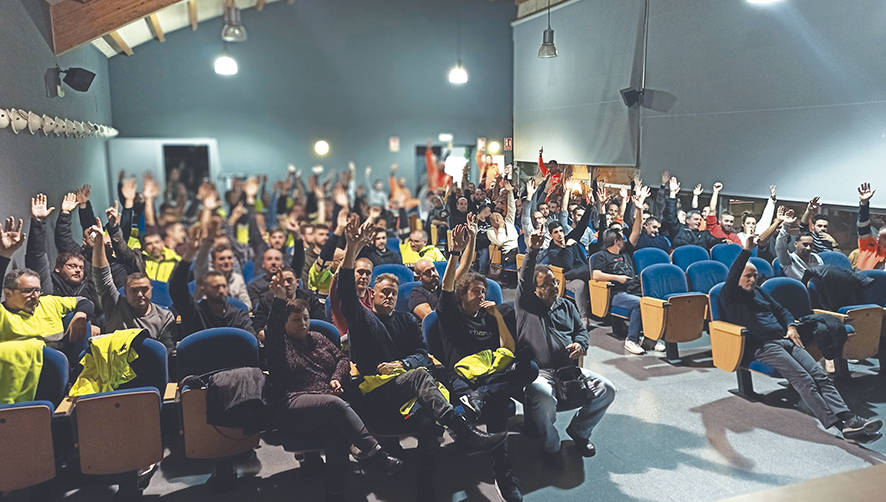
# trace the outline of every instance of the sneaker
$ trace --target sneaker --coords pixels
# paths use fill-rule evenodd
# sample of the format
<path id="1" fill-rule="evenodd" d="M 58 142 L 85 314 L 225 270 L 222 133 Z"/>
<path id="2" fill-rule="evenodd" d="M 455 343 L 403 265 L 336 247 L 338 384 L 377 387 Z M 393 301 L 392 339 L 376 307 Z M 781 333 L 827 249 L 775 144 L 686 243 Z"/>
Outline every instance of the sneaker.
<path id="1" fill-rule="evenodd" d="M 644 349 L 636 342 L 629 340 L 625 340 L 624 347 L 627 351 L 633 354 L 637 355 L 641 355 L 645 353 Z"/>
<path id="2" fill-rule="evenodd" d="M 666 350 L 666 345 L 664 341 L 662 340 L 658 340 L 655 345 L 654 347 L 654 351 L 659 352 L 665 352 Z"/>
<path id="3" fill-rule="evenodd" d="M 851 438 L 866 435 L 875 434 L 882 426 L 882 420 L 876 418 L 870 419 L 864 419 L 856 415 L 842 423 L 841 431 L 844 437 Z"/>

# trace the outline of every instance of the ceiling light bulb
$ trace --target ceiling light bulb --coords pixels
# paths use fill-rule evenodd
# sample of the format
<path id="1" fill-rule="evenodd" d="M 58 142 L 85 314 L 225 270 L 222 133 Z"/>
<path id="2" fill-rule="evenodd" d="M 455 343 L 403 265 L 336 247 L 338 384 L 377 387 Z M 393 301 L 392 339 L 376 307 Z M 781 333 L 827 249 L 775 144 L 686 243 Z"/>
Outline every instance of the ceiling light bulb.
<path id="1" fill-rule="evenodd" d="M 214 70 L 218 75 L 227 76 L 237 75 L 238 71 L 238 64 L 233 58 L 226 54 L 223 54 L 215 59 L 214 64 Z"/>
<path id="2" fill-rule="evenodd" d="M 328 142 L 324 140 L 318 140 L 314 145 L 314 150 L 317 155 L 323 156 L 327 154 L 330 150 L 330 146 Z"/>
<path id="3" fill-rule="evenodd" d="M 242 24 L 240 18 L 240 11 L 232 2 L 224 7 L 224 19 L 225 23 L 223 27 L 221 35 L 223 41 L 235 43 L 247 41 L 247 36 L 245 28 Z"/>
<path id="4" fill-rule="evenodd" d="M 468 82 L 468 74 L 465 68 L 459 63 L 451 68 L 448 75 L 448 79 L 450 83 L 456 85 L 460 85 L 464 84 Z"/>
<path id="5" fill-rule="evenodd" d="M 454 137 L 453 138 L 453 134 L 449 133 L 439 133 L 438 136 L 438 141 L 444 143 L 452 142 Z"/>
<path id="6" fill-rule="evenodd" d="M 540 58 L 553 58 L 557 57 L 557 50 L 554 44 L 554 31 L 549 27 L 543 31 L 543 43 L 539 49 L 537 57 Z"/>
<path id="7" fill-rule="evenodd" d="M 498 154 L 501 150 L 501 144 L 496 141 L 492 141 L 487 145 L 488 151 L 491 154 Z"/>
<path id="8" fill-rule="evenodd" d="M 747 0 L 747 2 L 751 4 L 762 5 L 773 4 L 781 1 L 783 0 Z"/>

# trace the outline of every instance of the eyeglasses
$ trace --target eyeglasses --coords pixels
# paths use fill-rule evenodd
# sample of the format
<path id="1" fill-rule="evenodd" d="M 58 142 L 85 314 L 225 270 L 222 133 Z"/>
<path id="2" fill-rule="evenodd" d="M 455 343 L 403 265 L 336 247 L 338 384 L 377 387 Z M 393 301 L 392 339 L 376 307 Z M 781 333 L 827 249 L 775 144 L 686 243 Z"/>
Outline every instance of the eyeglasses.
<path id="1" fill-rule="evenodd" d="M 20 291 L 22 294 L 27 296 L 30 295 L 37 294 L 41 292 L 41 288 L 37 287 L 35 288 L 11 288 L 14 290 Z"/>

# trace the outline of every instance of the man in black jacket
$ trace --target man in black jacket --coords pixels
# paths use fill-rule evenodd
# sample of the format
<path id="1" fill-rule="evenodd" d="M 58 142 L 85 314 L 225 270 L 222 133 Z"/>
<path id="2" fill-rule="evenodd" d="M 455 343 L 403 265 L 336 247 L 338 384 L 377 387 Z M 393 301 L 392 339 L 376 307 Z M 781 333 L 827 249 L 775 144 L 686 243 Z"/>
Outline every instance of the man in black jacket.
<path id="1" fill-rule="evenodd" d="M 567 290 L 572 291 L 583 322 L 587 327 L 590 317 L 590 304 L 588 287 L 589 273 L 589 266 L 579 248 L 580 243 L 566 244 L 564 229 L 559 221 L 553 221 L 548 224 L 548 229 L 551 240 L 550 245 L 538 263 L 552 265 L 562 268 Z"/>
<path id="2" fill-rule="evenodd" d="M 358 258 L 366 258 L 370 260 L 374 267 L 384 264 L 402 264 L 402 259 L 400 253 L 396 251 L 392 251 L 387 248 L 387 233 L 384 227 L 375 227 L 372 245 L 365 246 L 358 255 Z"/>
<path id="3" fill-rule="evenodd" d="M 697 245 L 709 250 L 715 245 L 722 242 L 730 243 L 729 239 L 719 239 L 715 237 L 707 230 L 700 230 L 699 227 L 703 219 L 700 212 L 694 209 L 687 212 L 685 225 L 681 224 L 677 219 L 676 197 L 680 189 L 680 184 L 676 177 L 671 177 L 669 185 L 669 194 L 662 217 L 662 230 L 670 239 L 674 249 L 686 245 Z"/>
<path id="4" fill-rule="evenodd" d="M 757 240 L 756 236 L 749 236 L 744 247 L 732 265 L 719 299 L 720 308 L 726 321 L 743 326 L 747 329 L 749 349 L 755 359 L 772 367 L 786 378 L 818 420 L 827 428 L 834 426 L 839 427 L 846 438 L 855 438 L 875 433 L 883 425 L 880 419 L 863 419 L 849 410 L 840 394 L 825 372 L 805 350 L 794 318 L 789 311 L 756 286 L 757 268 L 748 261 Z"/>

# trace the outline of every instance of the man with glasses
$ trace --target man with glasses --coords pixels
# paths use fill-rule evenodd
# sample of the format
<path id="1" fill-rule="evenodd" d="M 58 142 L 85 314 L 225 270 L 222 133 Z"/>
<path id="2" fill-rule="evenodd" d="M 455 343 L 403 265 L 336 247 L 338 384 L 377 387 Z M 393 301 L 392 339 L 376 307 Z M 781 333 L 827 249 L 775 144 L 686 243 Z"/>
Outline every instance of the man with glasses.
<path id="1" fill-rule="evenodd" d="M 93 242 L 92 267 L 92 278 L 105 314 L 105 331 L 109 332 L 124 329 L 138 328 L 146 330 L 150 337 L 160 341 L 168 349 L 174 349 L 176 341 L 176 327 L 175 318 L 170 311 L 151 302 L 152 296 L 152 286 L 150 280 L 145 274 L 138 272 L 128 275 L 124 287 L 124 296 L 120 295 L 113 279 L 102 238 L 102 228 L 97 225 L 89 229 Z"/>
<path id="2" fill-rule="evenodd" d="M 564 464 L 560 451 L 559 434 L 554 426 L 557 408 L 554 374 L 557 368 L 577 365 L 580 358 L 587 353 L 589 338 L 577 308 L 572 301 L 558 296 L 558 281 L 548 266 L 535 264 L 544 240 L 544 234 L 536 233 L 530 236 L 529 248 L 519 276 L 516 304 L 518 350 L 530 350 L 539 368 L 538 378 L 525 388 L 524 412 L 526 432 L 542 437 L 543 453 L 546 463 L 556 469 L 562 469 Z M 566 429 L 567 434 L 575 441 L 575 452 L 584 457 L 594 456 L 596 451 L 589 438 L 594 427 L 601 419 L 614 398 L 615 390 L 610 381 L 581 367 L 582 374 L 598 383 L 594 399 L 580 408 Z"/>
<path id="3" fill-rule="evenodd" d="M 32 338 L 43 339 L 48 345 L 62 349 L 66 347 L 65 339 L 71 344 L 82 341 L 85 336 L 88 318 L 93 312 L 93 303 L 82 297 L 61 297 L 41 294 L 41 280 L 37 273 L 27 268 L 18 269 L 5 274 L 13 254 L 25 242 L 25 236 L 22 232 L 22 219 L 16 224 L 12 217 L 5 220 L 0 231 L 0 275 L 5 275 L 3 282 L 3 295 L 5 300 L 0 307 L 0 342 L 5 341 Z M 65 330 L 62 318 L 73 311 L 74 315 Z"/>

